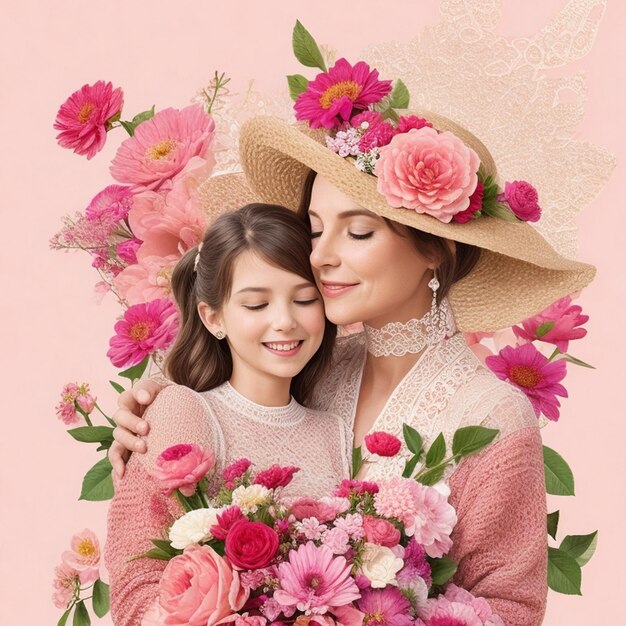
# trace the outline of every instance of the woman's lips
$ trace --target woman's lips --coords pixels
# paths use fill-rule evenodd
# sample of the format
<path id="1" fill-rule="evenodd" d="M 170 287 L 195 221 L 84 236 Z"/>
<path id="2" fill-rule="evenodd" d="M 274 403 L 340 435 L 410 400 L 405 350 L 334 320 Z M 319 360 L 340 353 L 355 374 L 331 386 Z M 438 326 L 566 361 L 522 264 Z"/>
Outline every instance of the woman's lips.
<path id="1" fill-rule="evenodd" d="M 343 295 L 356 286 L 359 283 L 348 283 L 329 281 L 324 281 L 320 281 L 322 288 L 322 292 L 324 296 L 329 298 L 336 297 Z"/>

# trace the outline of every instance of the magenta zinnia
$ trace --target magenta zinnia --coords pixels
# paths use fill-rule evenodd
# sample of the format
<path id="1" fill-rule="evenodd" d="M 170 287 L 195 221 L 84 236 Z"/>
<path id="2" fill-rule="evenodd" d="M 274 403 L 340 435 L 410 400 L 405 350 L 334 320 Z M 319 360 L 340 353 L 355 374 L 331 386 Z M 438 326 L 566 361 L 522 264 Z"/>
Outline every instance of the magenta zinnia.
<path id="1" fill-rule="evenodd" d="M 549 419 L 556 422 L 559 418 L 559 410 L 560 404 L 556 396 L 568 397 L 567 390 L 559 383 L 566 376 L 566 364 L 564 360 L 559 360 L 551 362 L 535 348 L 533 344 L 529 343 L 518 347 L 507 346 L 501 350 L 497 356 L 489 356 L 486 360 L 487 366 L 501 379 L 509 382 L 524 392 L 529 399 L 537 416 L 542 413 Z"/>
<path id="2" fill-rule="evenodd" d="M 178 315 L 174 304 L 166 299 L 159 299 L 135 305 L 126 310 L 123 319 L 117 322 L 114 328 L 116 333 L 110 340 L 110 348 L 107 355 L 116 367 L 127 367 L 135 365 L 158 350 L 166 349 L 174 342 L 178 329 Z"/>
<path id="3" fill-rule="evenodd" d="M 312 128 L 335 128 L 351 118 L 354 110 L 365 110 L 371 104 L 378 102 L 391 91 L 391 80 L 381 81 L 377 70 L 371 70 L 368 64 L 361 61 L 352 66 L 345 58 L 341 58 L 327 73 L 321 73 L 307 85 L 307 90 L 299 95 L 294 107 L 297 120 L 307 120 Z"/>
<path id="4" fill-rule="evenodd" d="M 100 80 L 93 85 L 85 85 L 71 95 L 61 106 L 56 117 L 54 128 L 61 131 L 57 138 L 58 142 L 62 147 L 72 149 L 76 154 L 86 155 L 89 160 L 104 147 L 106 140 L 106 135 L 110 125 L 110 121 L 120 113 L 123 105 L 123 93 L 121 88 L 114 89 L 111 83 Z"/>

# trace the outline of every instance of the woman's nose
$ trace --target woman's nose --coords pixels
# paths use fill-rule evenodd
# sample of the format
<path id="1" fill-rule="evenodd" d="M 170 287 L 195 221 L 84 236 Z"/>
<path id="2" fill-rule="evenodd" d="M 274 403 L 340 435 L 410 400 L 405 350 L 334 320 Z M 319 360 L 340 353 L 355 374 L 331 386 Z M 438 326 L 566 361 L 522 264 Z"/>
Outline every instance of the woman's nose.
<path id="1" fill-rule="evenodd" d="M 311 265 L 316 268 L 321 268 L 325 266 L 337 266 L 339 263 L 339 259 L 335 247 L 329 237 L 326 237 L 322 234 L 321 236 L 313 240 L 312 249 L 310 256 Z"/>

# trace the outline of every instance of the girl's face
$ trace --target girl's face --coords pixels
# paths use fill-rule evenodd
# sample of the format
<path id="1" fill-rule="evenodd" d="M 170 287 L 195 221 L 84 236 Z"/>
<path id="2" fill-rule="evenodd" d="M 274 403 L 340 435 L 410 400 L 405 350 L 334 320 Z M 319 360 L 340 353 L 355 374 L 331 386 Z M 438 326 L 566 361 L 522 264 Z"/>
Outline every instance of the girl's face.
<path id="1" fill-rule="evenodd" d="M 312 252 L 310 257 L 317 283 L 324 300 L 326 315 L 333 323 L 345 325 L 362 321 L 375 328 L 393 321 L 404 322 L 421 315 L 429 309 L 432 295 L 428 285 L 437 263 L 427 259 L 418 252 L 412 240 L 393 231 L 382 218 L 363 208 L 318 174 L 314 181 L 309 211 L 312 234 Z"/>
<path id="2" fill-rule="evenodd" d="M 242 376 L 262 374 L 270 378 L 291 378 L 300 372 L 321 345 L 325 328 L 323 303 L 317 288 L 303 277 L 275 267 L 251 252 L 247 251 L 241 254 L 234 263 L 231 294 L 217 316 L 226 335 L 233 359 L 233 375 Z"/>

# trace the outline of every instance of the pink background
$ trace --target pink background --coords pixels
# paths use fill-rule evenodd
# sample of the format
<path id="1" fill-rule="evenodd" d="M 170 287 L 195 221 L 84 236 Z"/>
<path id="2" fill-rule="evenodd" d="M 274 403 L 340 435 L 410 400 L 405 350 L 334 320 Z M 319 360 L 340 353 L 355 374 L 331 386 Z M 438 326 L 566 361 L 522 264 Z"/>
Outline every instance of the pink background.
<path id="1" fill-rule="evenodd" d="M 297 16 L 317 37 L 351 59 L 369 43 L 413 38 L 422 26 L 438 20 L 437 0 L 342 3 L 244 2 L 218 3 L 198 0 L 88 3 L 63 0 L 51 3 L 27 1 L 3 6 L 1 121 L 4 243 L 0 250 L 3 289 L 3 341 L 4 435 L 1 441 L 2 535 L 0 624 L 53 625 L 61 614 L 50 602 L 52 571 L 73 532 L 90 526 L 104 540 L 106 505 L 77 501 L 82 475 L 95 461 L 94 448 L 73 443 L 53 413 L 59 390 L 68 380 L 90 381 L 104 406 L 112 409 L 115 395 L 105 384 L 115 372 L 104 355 L 118 309 L 111 298 L 97 307 L 91 292 L 97 278 L 84 255 L 65 255 L 48 250 L 48 241 L 65 213 L 83 209 L 94 194 L 109 182 L 107 165 L 121 137 L 111 138 L 104 152 L 90 162 L 56 146 L 52 124 L 59 104 L 76 88 L 102 78 L 125 88 L 127 112 L 137 112 L 149 106 L 183 106 L 218 68 L 234 78 L 234 89 L 241 89 L 252 76 L 262 92 L 282 89 L 285 74 L 299 71 L 290 49 L 290 32 Z M 591 53 L 565 71 L 583 70 L 587 74 L 588 102 L 578 136 L 604 147 L 618 157 L 618 166 L 606 187 L 580 218 L 580 257 L 599 266 L 598 278 L 579 300 L 591 317 L 588 339 L 577 346 L 576 355 L 598 367 L 594 372 L 572 368 L 561 422 L 544 430 L 545 441 L 559 450 L 569 462 L 577 479 L 577 498 L 551 499 L 550 506 L 562 511 L 561 533 L 583 534 L 599 528 L 601 541 L 595 558 L 583 570 L 583 598 L 550 594 L 546 625 L 612 622 L 624 612 L 624 542 L 620 519 L 625 511 L 623 482 L 624 401 L 621 397 L 623 340 L 616 327 L 626 304 L 626 286 L 623 275 L 626 238 L 622 226 L 620 185 L 623 180 L 625 87 L 624 4 L 611 0 Z M 505 2 L 498 31 L 508 36 L 534 33 L 565 4 L 565 0 L 531 0 L 523 3 Z"/>

